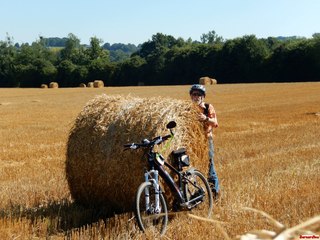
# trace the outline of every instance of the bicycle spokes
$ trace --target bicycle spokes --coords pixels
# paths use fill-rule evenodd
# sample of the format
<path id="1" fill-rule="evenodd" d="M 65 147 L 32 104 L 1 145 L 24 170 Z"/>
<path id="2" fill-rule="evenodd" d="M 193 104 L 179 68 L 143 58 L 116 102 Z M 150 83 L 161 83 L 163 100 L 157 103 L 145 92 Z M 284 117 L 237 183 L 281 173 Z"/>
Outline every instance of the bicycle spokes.
<path id="1" fill-rule="evenodd" d="M 189 209 L 192 209 L 193 213 L 199 216 L 204 217 L 209 217 L 211 214 L 213 203 L 212 198 L 212 194 L 209 187 L 208 183 L 204 176 L 198 171 L 194 171 L 192 174 L 188 175 L 188 183 L 186 187 L 186 198 L 188 201 L 188 205 L 187 205 Z"/>
<path id="2" fill-rule="evenodd" d="M 135 211 L 137 220 L 139 226 L 142 231 L 151 230 L 158 233 L 162 235 L 165 232 L 168 219 L 168 216 L 166 203 L 162 193 L 157 190 L 151 182 L 145 182 L 140 185 L 137 193 L 136 200 L 136 207 Z"/>

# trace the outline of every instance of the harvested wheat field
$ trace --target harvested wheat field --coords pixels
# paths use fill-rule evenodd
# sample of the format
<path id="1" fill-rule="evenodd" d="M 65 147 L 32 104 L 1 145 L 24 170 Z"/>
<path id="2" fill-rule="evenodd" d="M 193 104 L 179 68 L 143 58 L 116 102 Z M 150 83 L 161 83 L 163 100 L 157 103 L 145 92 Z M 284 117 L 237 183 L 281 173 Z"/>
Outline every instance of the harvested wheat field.
<path id="1" fill-rule="evenodd" d="M 220 126 L 215 132 L 215 157 L 216 167 L 221 183 L 222 196 L 214 206 L 212 218 L 208 220 L 196 219 L 186 213 L 179 214 L 169 224 L 165 239 L 237 239 L 253 230 L 269 230 L 273 232 L 257 232 L 261 239 L 271 239 L 276 233 L 283 232 L 285 239 L 301 239 L 306 233 L 317 237 L 320 233 L 320 220 L 316 218 L 306 226 L 298 225 L 320 215 L 320 193 L 319 189 L 320 173 L 320 83 L 311 83 L 208 85 L 207 101 L 213 103 L 217 112 Z M 154 239 L 152 232 L 142 234 L 137 228 L 130 212 L 111 214 L 102 208 L 91 209 L 82 207 L 74 203 L 66 175 L 66 164 L 70 137 L 80 113 L 88 106 L 94 107 L 93 100 L 103 96 L 117 100 L 116 104 L 129 99 L 163 99 L 169 112 L 182 101 L 189 100 L 188 92 L 190 86 L 157 86 L 159 87 L 86 88 L 58 89 L 54 91 L 47 89 L 0 89 L 0 218 L 0 239 Z M 132 128 L 134 141 L 144 137 L 145 132 L 136 125 Z M 91 145 L 86 141 L 93 136 L 84 136 L 79 141 L 79 148 L 90 149 Z M 113 115 L 107 112 L 99 119 L 89 108 L 94 120 L 111 121 Z M 123 140 L 131 138 L 130 132 L 125 132 L 123 138 L 117 137 L 117 144 L 121 145 Z M 138 178 L 143 179 L 143 169 L 133 169 Z M 151 134 L 168 133 L 163 128 L 159 127 Z M 93 156 L 99 155 L 99 146 L 93 145 Z M 131 125 L 143 120 L 138 117 L 130 119 Z M 129 161 L 136 158 L 133 153 L 125 153 Z M 194 165 L 207 164 L 195 159 Z M 114 145 L 114 150 L 120 152 L 121 146 Z M 159 124 L 158 115 L 154 113 L 154 120 Z M 100 128 L 97 137 L 103 137 Z M 299 226 L 291 232 L 290 227 Z M 139 115 L 141 110 L 134 112 Z"/>

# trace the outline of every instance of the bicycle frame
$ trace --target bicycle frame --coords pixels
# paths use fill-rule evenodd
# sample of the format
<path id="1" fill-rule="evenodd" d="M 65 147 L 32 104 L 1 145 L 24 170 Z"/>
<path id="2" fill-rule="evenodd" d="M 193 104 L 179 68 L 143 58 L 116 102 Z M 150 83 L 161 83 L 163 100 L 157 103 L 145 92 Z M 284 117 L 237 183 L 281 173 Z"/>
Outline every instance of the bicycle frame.
<path id="1" fill-rule="evenodd" d="M 185 172 L 181 172 L 179 171 L 166 161 L 164 162 L 164 166 L 168 167 L 171 170 L 178 175 L 179 180 L 179 185 L 175 183 L 174 179 L 171 176 L 165 169 L 163 166 L 155 161 L 155 157 L 156 153 L 154 152 L 152 147 L 151 147 L 148 154 L 148 159 L 150 170 L 145 172 L 145 181 L 152 181 L 155 186 L 156 190 L 155 194 L 156 202 L 156 211 L 159 210 L 159 198 L 160 188 L 158 180 L 159 174 L 164 180 L 179 201 L 181 205 L 186 206 L 191 203 L 195 202 L 203 196 L 201 196 L 194 198 L 190 201 L 187 198 L 185 189 L 182 189 L 183 185 L 183 180 L 187 181 L 194 186 L 195 186 L 190 180 L 184 177 Z M 149 209 L 149 199 L 147 199 L 150 193 L 146 192 L 146 209 Z M 155 176 L 153 178 L 151 174 Z"/>

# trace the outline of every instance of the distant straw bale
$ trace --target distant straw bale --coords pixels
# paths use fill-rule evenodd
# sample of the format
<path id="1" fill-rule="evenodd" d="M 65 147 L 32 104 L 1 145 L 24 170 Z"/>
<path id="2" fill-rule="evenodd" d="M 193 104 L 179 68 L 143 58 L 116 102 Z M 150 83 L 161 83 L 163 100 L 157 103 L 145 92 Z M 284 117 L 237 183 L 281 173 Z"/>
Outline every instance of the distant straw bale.
<path id="1" fill-rule="evenodd" d="M 197 119 L 197 108 L 188 101 L 158 98 L 136 98 L 129 96 L 108 96 L 104 94 L 89 101 L 77 118 L 70 132 L 67 145 L 66 166 L 66 175 L 72 197 L 78 203 L 89 206 L 104 206 L 111 212 L 117 212 L 132 211 L 134 197 L 138 187 L 143 180 L 143 170 L 147 165 L 147 161 L 143 158 L 144 150 L 123 151 L 123 144 L 133 142 L 139 142 L 144 138 L 151 139 L 159 135 L 165 135 L 169 133 L 165 127 L 168 122 L 175 119 L 177 126 L 174 130 L 176 136 L 166 151 L 161 151 L 165 143 L 157 147 L 166 158 L 172 151 L 182 147 L 186 147 L 191 158 L 191 164 L 206 173 L 208 161 L 208 155 L 207 142 L 202 124 Z M 173 160 L 169 157 L 168 161 L 173 164 Z M 170 191 L 166 189 L 166 197 Z M 172 201 L 170 195 L 167 200 Z"/>
<path id="2" fill-rule="evenodd" d="M 46 84 L 41 84 L 40 88 L 44 88 L 42 89 L 48 88 L 48 85 Z"/>
<path id="3" fill-rule="evenodd" d="M 217 84 L 217 80 L 209 77 L 201 77 L 199 80 L 199 84 L 206 85 L 210 85 Z"/>
<path id="4" fill-rule="evenodd" d="M 50 88 L 58 88 L 59 86 L 57 82 L 50 82 L 49 87 Z"/>
<path id="5" fill-rule="evenodd" d="M 92 82 L 88 82 L 87 87 L 92 88 L 94 87 L 94 83 Z"/>
<path id="6" fill-rule="evenodd" d="M 95 80 L 94 83 L 94 87 L 97 88 L 103 88 L 104 86 L 104 82 L 101 80 Z"/>
<path id="7" fill-rule="evenodd" d="M 212 79 L 211 77 L 211 85 L 216 84 L 217 84 L 217 80 L 216 79 Z"/>
<path id="8" fill-rule="evenodd" d="M 80 83 L 79 87 L 84 88 L 86 88 L 86 84 L 82 83 Z"/>

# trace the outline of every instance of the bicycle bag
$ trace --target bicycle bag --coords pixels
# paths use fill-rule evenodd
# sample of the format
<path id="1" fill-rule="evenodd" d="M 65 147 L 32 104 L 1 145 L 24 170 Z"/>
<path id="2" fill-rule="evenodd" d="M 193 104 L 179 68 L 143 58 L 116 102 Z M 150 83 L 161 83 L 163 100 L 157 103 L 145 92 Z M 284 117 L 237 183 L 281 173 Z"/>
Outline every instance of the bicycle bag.
<path id="1" fill-rule="evenodd" d="M 190 165 L 190 161 L 189 157 L 186 153 L 186 149 L 185 148 L 181 148 L 177 150 L 174 150 L 172 153 L 174 157 L 174 159 L 180 164 L 178 165 L 184 166 L 188 166 Z"/>

